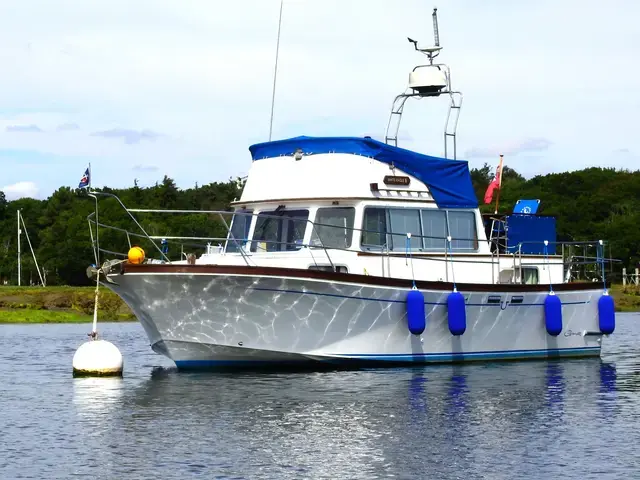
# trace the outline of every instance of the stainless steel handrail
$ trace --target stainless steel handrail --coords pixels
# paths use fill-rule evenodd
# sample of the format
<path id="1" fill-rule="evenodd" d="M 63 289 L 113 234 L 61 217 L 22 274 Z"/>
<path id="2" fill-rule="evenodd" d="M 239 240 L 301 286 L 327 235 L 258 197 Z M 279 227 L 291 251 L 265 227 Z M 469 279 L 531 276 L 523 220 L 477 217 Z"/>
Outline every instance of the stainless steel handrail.
<path id="1" fill-rule="evenodd" d="M 317 228 L 333 228 L 353 233 L 358 231 L 361 236 L 365 233 L 384 234 L 387 238 L 406 234 L 360 228 L 318 223 L 307 218 L 303 219 L 278 215 L 242 211 L 159 209 L 128 209 L 116 195 L 109 193 L 92 191 L 91 193 L 115 198 L 143 234 L 132 232 L 126 229 L 101 223 L 94 219 L 95 211 L 87 217 L 90 228 L 92 224 L 99 228 L 106 228 L 126 234 L 130 244 L 130 237 L 146 239 L 152 243 L 163 259 L 170 263 L 171 261 L 154 240 L 162 239 L 176 241 L 216 241 L 225 243 L 224 252 L 232 255 L 237 252 L 227 252 L 230 240 L 247 265 L 251 264 L 252 251 L 246 252 L 247 244 L 257 242 L 285 246 L 295 246 L 296 250 L 307 249 L 314 263 L 319 266 L 318 262 L 311 251 L 322 248 L 332 269 L 336 268 L 328 250 L 359 253 L 364 250 L 359 247 L 341 247 L 337 245 L 325 245 Z M 219 217 L 227 231 L 227 237 L 173 236 L 149 235 L 132 213 L 187 214 L 213 214 Z M 242 238 L 236 238 L 232 231 L 234 218 L 243 216 L 280 219 L 285 218 L 311 225 L 315 243 L 288 242 Z M 411 251 L 426 254 L 432 253 L 440 255 L 444 252 L 446 257 L 428 256 L 413 256 L 412 259 L 423 261 L 501 265 L 499 259 L 492 251 L 490 261 L 483 261 L 479 259 L 456 259 L 455 256 L 477 256 L 477 249 L 449 252 L 446 247 L 447 237 L 412 234 L 412 238 L 425 239 L 443 240 L 445 247 L 442 251 L 431 251 L 422 247 Z M 521 282 L 522 280 L 522 244 L 542 244 L 542 241 L 526 241 L 519 243 L 517 251 L 505 253 L 513 256 L 515 274 L 516 257 Z M 392 250 L 386 241 L 383 245 L 371 245 L 372 250 L 379 250 L 381 256 L 389 258 L 403 253 L 407 253 L 406 249 Z M 553 245 L 573 245 L 596 246 L 599 241 L 548 241 Z M 99 251 L 113 255 L 126 256 L 125 254 L 102 249 L 93 242 L 93 231 L 91 230 L 92 243 L 97 260 Z M 478 238 L 452 238 L 451 241 L 466 241 L 478 243 Z M 230 225 L 225 219 L 226 215 L 233 217 Z M 561 255 L 547 255 L 552 258 L 564 257 Z M 495 284 L 494 270 L 492 266 L 492 277 Z M 210 242 L 206 247 L 209 253 Z M 491 239 L 486 241 L 491 245 Z"/>

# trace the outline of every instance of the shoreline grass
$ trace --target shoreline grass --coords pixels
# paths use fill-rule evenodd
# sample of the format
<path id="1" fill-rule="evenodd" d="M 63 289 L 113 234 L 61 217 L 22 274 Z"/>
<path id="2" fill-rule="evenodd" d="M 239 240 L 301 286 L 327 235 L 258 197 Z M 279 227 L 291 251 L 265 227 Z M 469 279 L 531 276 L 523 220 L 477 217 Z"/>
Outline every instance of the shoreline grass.
<path id="1" fill-rule="evenodd" d="M 93 321 L 94 297 L 95 291 L 94 287 L 72 287 L 66 286 L 40 287 L 28 287 L 0 286 L 0 324 L 70 323 L 89 323 Z M 99 321 L 118 322 L 125 322 L 136 321 L 135 317 L 128 307 L 117 295 L 106 288 L 100 289 L 98 316 Z M 617 312 L 640 312 L 640 286 L 628 285 L 624 287 L 616 284 L 612 286 L 610 292 L 614 299 Z"/>
<path id="2" fill-rule="evenodd" d="M 15 323 L 92 323 L 95 297 L 95 287 L 72 287 L 66 286 L 34 287 L 0 286 L 0 324 Z M 136 321 L 135 317 L 125 303 L 115 294 L 108 289 L 102 288 L 99 295 L 98 308 L 98 321 L 120 322 L 129 321 Z"/>
<path id="3" fill-rule="evenodd" d="M 18 323 L 22 324 L 55 323 L 88 323 L 92 322 L 92 316 L 90 316 L 63 311 L 29 310 L 0 310 L 0 324 L 11 324 Z"/>
<path id="4" fill-rule="evenodd" d="M 640 312 L 640 286 L 632 285 L 623 286 L 618 284 L 613 284 L 610 290 L 610 294 L 613 296 L 616 308 L 616 312 L 628 312 L 626 313 Z"/>

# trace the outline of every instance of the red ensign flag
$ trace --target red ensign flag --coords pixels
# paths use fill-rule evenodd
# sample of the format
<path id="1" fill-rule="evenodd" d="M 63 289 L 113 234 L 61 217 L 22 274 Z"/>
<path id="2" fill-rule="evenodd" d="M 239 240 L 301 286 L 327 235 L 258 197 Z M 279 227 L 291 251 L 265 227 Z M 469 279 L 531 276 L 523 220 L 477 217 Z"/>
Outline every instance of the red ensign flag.
<path id="1" fill-rule="evenodd" d="M 498 189 L 499 191 L 501 184 L 502 172 L 503 160 L 503 156 L 501 155 L 498 167 L 497 167 L 495 175 L 493 179 L 489 185 L 486 191 L 484 196 L 484 200 L 485 204 L 489 204 L 492 202 L 494 190 Z"/>

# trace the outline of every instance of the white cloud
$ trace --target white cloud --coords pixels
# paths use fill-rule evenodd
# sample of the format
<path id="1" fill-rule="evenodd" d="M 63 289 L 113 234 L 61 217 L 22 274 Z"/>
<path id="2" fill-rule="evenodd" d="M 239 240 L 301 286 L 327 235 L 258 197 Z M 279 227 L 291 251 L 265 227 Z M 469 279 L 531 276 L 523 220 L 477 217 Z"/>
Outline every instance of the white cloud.
<path id="1" fill-rule="evenodd" d="M 80 129 L 79 125 L 75 123 L 66 123 L 59 125 L 56 127 L 56 131 L 59 132 L 63 132 L 76 130 Z"/>
<path id="2" fill-rule="evenodd" d="M 153 165 L 176 180 L 180 187 L 227 179 L 250 167 L 249 144 L 267 140 L 279 1 L 241 0 L 234 2 L 178 2 L 167 0 L 97 0 L 90 2 L 32 0 L 28 2 L 0 2 L 0 53 L 7 75 L 0 90 L 0 144 L 4 149 L 31 150 L 56 157 L 55 163 L 31 173 L 16 160 L 9 169 L 0 167 L 0 181 L 7 184 L 31 177 L 47 195 L 91 161 L 94 182 L 112 186 L 131 185 L 132 165 Z M 634 119 L 640 99 L 637 57 L 640 52 L 640 30 L 636 25 L 640 2 L 625 0 L 607 6 L 607 22 L 602 23 L 601 4 L 591 0 L 581 3 L 578 23 L 574 3 L 542 0 L 533 7 L 519 2 L 482 4 L 466 1 L 439 6 L 441 60 L 451 65 L 453 86 L 465 94 L 458 130 L 458 151 L 484 155 L 535 152 L 546 159 L 521 166 L 536 174 L 542 166 L 566 170 L 593 164 L 625 164 L 630 160 L 612 153 L 611 137 L 634 153 L 640 150 Z M 424 60 L 405 39 L 409 36 L 426 45 L 431 42 L 431 6 L 420 0 L 309 0 L 284 3 L 273 138 L 301 135 L 367 135 L 383 139 L 393 97 L 404 90 L 410 69 Z M 443 128 L 447 102 L 443 99 L 407 103 L 399 144 L 432 155 L 443 155 Z M 595 67 L 593 58 L 606 58 L 606 79 L 616 85 L 601 96 L 603 76 L 584 74 Z M 544 149 L 542 143 L 519 146 L 504 139 L 553 139 L 553 148 Z M 30 135 L 6 131 L 8 126 L 35 125 L 44 132 Z M 162 141 L 150 141 L 144 132 L 163 132 Z M 111 132 L 111 139 L 91 136 L 91 132 Z"/>
<path id="3" fill-rule="evenodd" d="M 18 182 L 14 184 L 5 186 L 0 190 L 4 192 L 7 200 L 11 201 L 26 197 L 33 198 L 38 198 L 39 190 L 37 186 L 34 182 L 26 181 Z"/>
<path id="4" fill-rule="evenodd" d="M 90 135 L 95 136 L 116 139 L 122 139 L 127 144 L 135 144 L 139 143 L 143 140 L 147 140 L 154 141 L 158 138 L 163 137 L 163 135 L 149 130 L 142 130 L 140 131 L 131 129 L 117 128 L 108 130 L 95 132 Z"/>
<path id="5" fill-rule="evenodd" d="M 158 172 L 159 168 L 157 166 L 151 165 L 144 165 L 138 164 L 140 165 L 136 165 L 131 169 L 135 172 L 146 173 L 153 173 Z"/>
<path id="6" fill-rule="evenodd" d="M 486 147 L 476 147 L 468 150 L 464 153 L 466 158 L 477 158 L 496 157 L 502 154 L 508 156 L 515 156 L 522 153 L 546 151 L 551 146 L 553 142 L 545 138 L 528 138 L 517 141 L 506 143 L 501 145 Z"/>
<path id="7" fill-rule="evenodd" d="M 33 124 L 29 125 L 9 125 L 5 127 L 5 132 L 16 133 L 40 133 L 43 131 L 36 125 Z"/>

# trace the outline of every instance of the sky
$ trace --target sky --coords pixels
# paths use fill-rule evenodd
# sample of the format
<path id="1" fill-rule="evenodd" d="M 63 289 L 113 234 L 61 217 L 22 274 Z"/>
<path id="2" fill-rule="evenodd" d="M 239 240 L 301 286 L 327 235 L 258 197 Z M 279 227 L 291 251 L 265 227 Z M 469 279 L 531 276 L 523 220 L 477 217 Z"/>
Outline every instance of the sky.
<path id="1" fill-rule="evenodd" d="M 0 57 L 4 74 L 0 79 L 0 188 L 10 200 L 26 196 L 45 198 L 62 185 L 75 187 L 90 162 L 94 187 L 148 186 L 169 175 L 181 189 L 246 175 L 251 164 L 249 145 L 268 140 L 273 75 L 280 0 L 107 0 L 7 0 L 0 3 Z M 599 166 L 640 170 L 640 86 L 638 60 L 640 56 L 640 2 L 634 0 L 605 2 L 477 0 L 429 2 L 418 0 L 284 0 L 273 127 L 273 140 L 301 135 L 364 136 L 383 139 L 393 98 L 406 89 L 410 70 L 425 60 L 406 39 L 411 36 L 424 46 L 433 42 L 431 11 L 437 5 L 442 49 L 438 60 L 451 66 L 453 87 L 465 97 L 458 126 L 458 157 L 469 161 L 471 168 L 497 164 L 498 154 L 505 154 L 505 164 L 527 176 Z M 442 98 L 408 102 L 400 129 L 399 146 L 441 157 L 447 100 Z"/>

